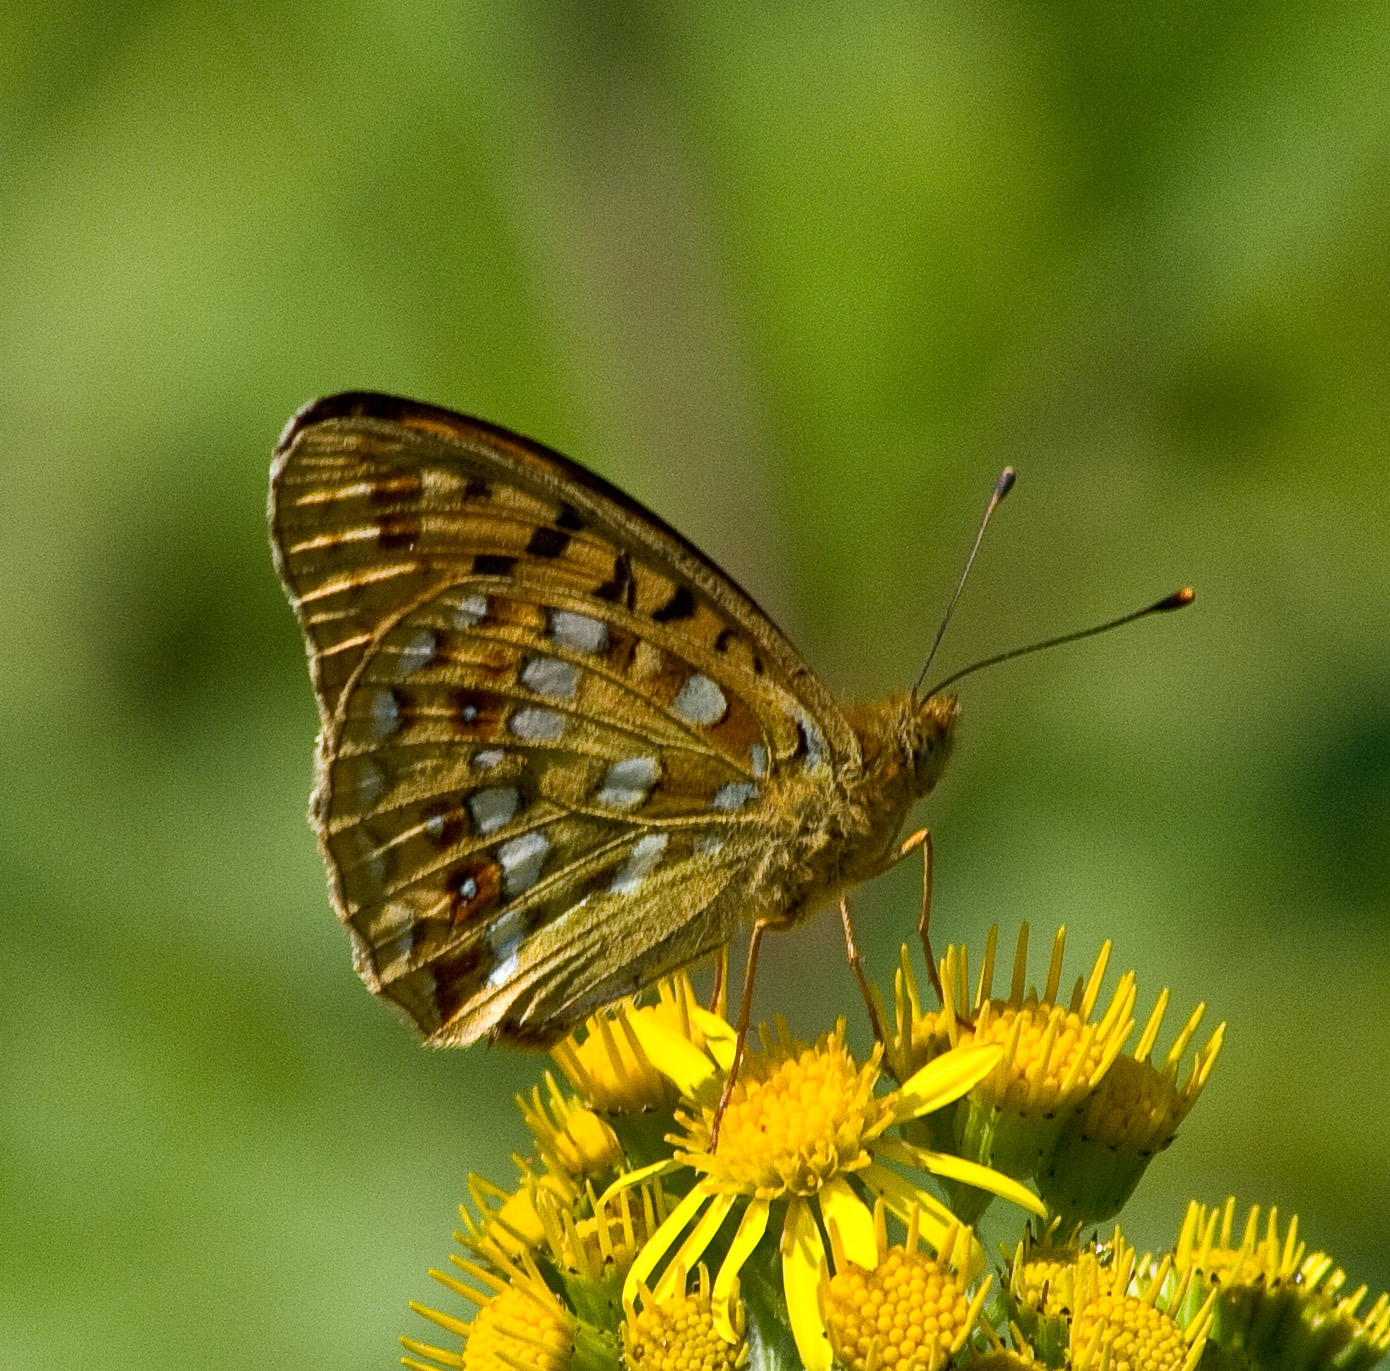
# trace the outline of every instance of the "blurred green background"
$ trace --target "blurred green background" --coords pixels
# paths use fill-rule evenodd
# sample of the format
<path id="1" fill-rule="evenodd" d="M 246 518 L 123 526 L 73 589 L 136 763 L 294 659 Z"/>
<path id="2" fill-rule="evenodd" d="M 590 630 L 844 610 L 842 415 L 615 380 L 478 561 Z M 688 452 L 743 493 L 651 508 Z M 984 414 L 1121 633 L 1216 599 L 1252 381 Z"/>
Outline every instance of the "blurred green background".
<path id="1" fill-rule="evenodd" d="M 1199 999 L 1230 1034 L 1207 1095 L 1127 1212 L 1138 1245 L 1166 1245 L 1188 1196 L 1277 1204 L 1374 1293 L 1389 1284 L 1390 658 L 1386 472 L 1390 318 L 1390 10 L 1383 4 L 1156 0 L 1151 4 L 493 4 L 20 2 L 3 9 L 0 211 L 0 592 L 11 649 L 0 694 L 0 994 L 0 1366 L 386 1367 L 444 1255 L 469 1168 L 506 1180 L 523 1131 L 508 1101 L 541 1064 L 498 1051 L 429 1054 L 356 983 L 304 819 L 315 719 L 298 633 L 272 572 L 263 515 L 269 448 L 293 409 L 315 395 L 355 386 L 391 390 L 483 415 L 569 452 L 655 507 L 743 581 L 837 688 L 875 693 L 913 680 L 1000 465 L 1020 468 L 939 662 L 941 668 L 1123 611 L 1191 580 L 1196 609 L 969 680 L 954 767 L 927 807 L 938 854 L 936 932 L 981 946 L 987 924 L 1070 927 L 1069 979 L 1108 937 L 1139 978 L 1142 1018 L 1165 983 L 1175 997 L 1162 1047 Z M 863 1017 L 829 916 L 767 947 L 759 1003 L 812 1033 L 846 1011 L 862 1043 Z M 858 898 L 872 970 L 886 976 L 914 915 L 916 871 L 898 872 Z"/>

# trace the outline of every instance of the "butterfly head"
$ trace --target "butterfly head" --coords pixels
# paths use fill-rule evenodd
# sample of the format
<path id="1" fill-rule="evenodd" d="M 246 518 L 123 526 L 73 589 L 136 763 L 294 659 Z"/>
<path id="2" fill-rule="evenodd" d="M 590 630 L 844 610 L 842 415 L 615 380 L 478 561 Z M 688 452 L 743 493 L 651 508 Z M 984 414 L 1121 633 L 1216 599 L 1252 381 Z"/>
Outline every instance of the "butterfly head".
<path id="1" fill-rule="evenodd" d="M 919 798 L 929 793 L 937 783 L 952 750 L 958 705 L 956 696 L 938 694 L 914 703 L 909 727 L 911 752 L 915 777 L 915 793 Z"/>

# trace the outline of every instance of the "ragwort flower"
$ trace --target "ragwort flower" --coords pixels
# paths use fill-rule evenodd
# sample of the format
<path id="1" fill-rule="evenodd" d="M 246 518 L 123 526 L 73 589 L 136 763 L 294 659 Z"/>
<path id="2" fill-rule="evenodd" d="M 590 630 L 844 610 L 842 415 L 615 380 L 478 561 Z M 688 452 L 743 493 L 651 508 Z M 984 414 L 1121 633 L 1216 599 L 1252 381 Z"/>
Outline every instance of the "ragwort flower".
<path id="1" fill-rule="evenodd" d="M 635 1298 L 624 1301 L 626 1315 L 621 1334 L 622 1364 L 631 1371 L 734 1371 L 748 1361 L 748 1347 L 744 1339 L 744 1310 L 735 1290 L 729 1293 L 719 1317 L 715 1317 L 707 1267 L 700 1265 L 694 1289 L 688 1288 L 685 1272 L 676 1267 L 668 1294 L 659 1297 L 640 1282 Z M 723 1334 L 724 1327 L 732 1329 L 736 1337 L 731 1343 Z"/>
<path id="2" fill-rule="evenodd" d="M 955 1224 L 949 1228 L 937 1256 L 920 1251 L 918 1212 L 912 1212 L 905 1243 L 888 1245 L 884 1205 L 880 1199 L 874 1210 L 876 1261 L 873 1267 L 863 1267 L 846 1256 L 835 1229 L 831 1230 L 836 1273 L 824 1273 L 819 1296 L 824 1324 L 837 1363 L 849 1371 L 939 1371 L 965 1344 L 976 1325 L 992 1279 L 986 1278 L 970 1293 L 975 1252 L 971 1230 Z"/>
<path id="3" fill-rule="evenodd" d="M 1214 1296 L 1192 1309 L 1187 1298 L 1192 1279 L 1190 1272 L 1174 1280 L 1171 1256 L 1155 1265 L 1148 1256 L 1138 1259 L 1117 1228 L 1110 1244 L 1065 1248 L 1055 1246 L 1056 1221 L 1039 1244 L 1028 1234 L 1011 1259 L 1006 1296 L 1012 1315 L 1048 1366 L 1065 1362 L 1072 1371 L 1193 1371 L 1201 1358 L 1213 1316 Z"/>
<path id="4" fill-rule="evenodd" d="M 685 1078 L 686 1109 L 678 1112 L 675 1161 L 645 1169 L 648 1174 L 682 1165 L 694 1168 L 701 1176 L 641 1254 L 628 1277 L 628 1295 L 669 1257 L 669 1270 L 690 1269 L 706 1253 L 731 1214 L 739 1211 L 712 1289 L 716 1315 L 745 1263 L 776 1218 L 786 1306 L 798 1352 L 808 1371 L 828 1371 L 832 1352 L 819 1316 L 817 1290 L 827 1261 L 821 1224 L 835 1231 L 850 1259 L 871 1270 L 877 1259 L 873 1217 L 861 1194 L 878 1198 L 905 1222 L 915 1208 L 928 1241 L 939 1247 L 955 1219 L 951 1212 L 886 1162 L 896 1162 L 989 1189 L 1037 1212 L 1041 1207 L 1029 1190 L 983 1167 L 887 1136 L 888 1129 L 953 1101 L 993 1068 L 1000 1053 L 997 1047 L 968 1047 L 937 1057 L 890 1094 L 876 1095 L 881 1047 L 860 1067 L 847 1051 L 842 1022 L 812 1045 L 792 1040 L 784 1025 L 758 1049 L 746 1052 L 720 1126 L 717 1147 L 709 1145 L 720 1078 L 713 1067 L 700 1079 Z"/>
<path id="5" fill-rule="evenodd" d="M 1251 1207 L 1240 1242 L 1234 1242 L 1235 1199 L 1230 1197 L 1220 1210 L 1193 1203 L 1189 1207 L 1174 1254 L 1174 1271 L 1195 1276 L 1189 1302 L 1208 1289 L 1216 1300 L 1209 1361 L 1221 1366 L 1249 1366 L 1276 1371 L 1368 1371 L 1390 1350 L 1390 1296 L 1383 1293 L 1364 1314 L 1357 1313 L 1369 1293 L 1365 1285 L 1343 1296 L 1346 1276 L 1324 1252 L 1309 1253 L 1297 1237 L 1298 1222 L 1295 1216 L 1281 1240 L 1276 1211 L 1271 1210 L 1261 1234 L 1259 1206 Z"/>
<path id="6" fill-rule="evenodd" d="M 1034 1179 L 1051 1211 L 1064 1217 L 1066 1228 L 1115 1216 L 1155 1153 L 1165 1147 L 1201 1091 L 1219 1051 L 1224 1024 L 1201 1053 L 1186 1084 L 1176 1086 L 1177 1067 L 1201 1015 L 1200 1007 L 1160 1068 L 1147 1061 L 1169 997 L 1165 989 L 1132 1057 L 1123 1052 L 1135 1025 L 1136 986 L 1132 971 L 1121 976 L 1103 1013 L 1095 1016 L 1112 945 L 1105 942 L 1087 978 L 1078 978 L 1066 1005 L 1059 996 L 1066 929 L 1057 930 L 1044 991 L 1027 986 L 1028 924 L 1020 928 L 1008 998 L 992 997 L 998 927 L 990 930 L 983 966 L 971 999 L 966 949 L 952 946 L 942 960 L 943 1007 L 924 1011 L 906 952 L 895 980 L 894 1028 L 887 1058 L 898 1079 L 946 1049 L 967 1044 L 997 1043 L 1003 1050 L 998 1064 L 951 1112 L 932 1119 L 933 1141 L 1020 1180 Z M 953 1208 L 965 1219 L 979 1216 L 990 1196 L 952 1191 Z"/>

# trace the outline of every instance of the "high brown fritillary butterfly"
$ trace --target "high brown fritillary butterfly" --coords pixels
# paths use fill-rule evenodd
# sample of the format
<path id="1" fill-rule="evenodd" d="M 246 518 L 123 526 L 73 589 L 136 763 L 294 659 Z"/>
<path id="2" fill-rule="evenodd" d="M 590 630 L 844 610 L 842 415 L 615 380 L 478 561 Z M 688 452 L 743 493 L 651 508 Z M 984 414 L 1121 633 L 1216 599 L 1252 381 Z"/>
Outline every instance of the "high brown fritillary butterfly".
<path id="1" fill-rule="evenodd" d="M 951 748 L 956 699 L 901 693 L 868 705 L 838 702 L 773 622 L 729 576 L 638 503 L 561 455 L 485 422 L 384 394 L 348 393 L 311 403 L 287 425 L 272 465 L 269 516 L 277 566 L 305 635 L 322 724 L 310 816 L 325 857 L 334 907 L 352 937 L 358 975 L 435 1044 L 468 1044 L 484 1036 L 526 1046 L 548 1046 L 594 1011 L 727 944 L 740 926 L 787 927 L 900 857 L 897 836 L 910 806 L 934 787 Z"/>

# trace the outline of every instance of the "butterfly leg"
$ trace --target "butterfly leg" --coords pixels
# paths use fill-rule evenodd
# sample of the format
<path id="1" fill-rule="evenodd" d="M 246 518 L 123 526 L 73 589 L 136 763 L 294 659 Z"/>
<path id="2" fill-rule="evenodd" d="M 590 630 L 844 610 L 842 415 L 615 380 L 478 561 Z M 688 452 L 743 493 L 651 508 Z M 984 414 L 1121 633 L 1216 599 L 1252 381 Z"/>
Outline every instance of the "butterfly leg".
<path id="1" fill-rule="evenodd" d="M 723 1018 L 726 1008 L 726 994 L 728 974 L 729 952 L 728 944 L 724 944 L 714 955 L 714 980 L 709 1005 L 709 1011 Z"/>
<path id="2" fill-rule="evenodd" d="M 768 928 L 777 926 L 772 920 L 760 919 L 754 923 L 751 934 L 739 1015 L 737 1023 L 734 1055 L 712 1120 L 709 1148 L 711 1155 L 716 1151 L 720 1126 L 731 1097 L 744 1054 L 751 1015 L 751 1004 L 758 956 L 763 935 Z"/>
<path id="3" fill-rule="evenodd" d="M 861 995 L 865 1003 L 875 1041 L 883 1043 L 884 1037 L 871 989 L 864 972 L 862 958 L 857 949 L 847 898 L 841 897 L 839 905 L 846 945 L 847 956 L 857 981 Z"/>
<path id="4" fill-rule="evenodd" d="M 920 848 L 923 858 L 923 879 L 922 900 L 918 926 L 918 931 L 923 947 L 930 980 L 940 1002 L 944 1003 L 944 996 L 936 960 L 930 943 L 929 928 L 931 909 L 932 887 L 933 852 L 930 830 L 922 829 L 913 834 L 903 842 L 898 853 L 898 860 L 908 855 L 916 848 Z"/>

